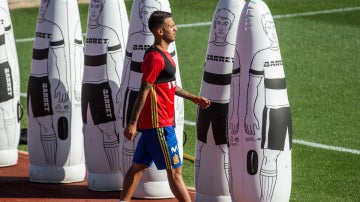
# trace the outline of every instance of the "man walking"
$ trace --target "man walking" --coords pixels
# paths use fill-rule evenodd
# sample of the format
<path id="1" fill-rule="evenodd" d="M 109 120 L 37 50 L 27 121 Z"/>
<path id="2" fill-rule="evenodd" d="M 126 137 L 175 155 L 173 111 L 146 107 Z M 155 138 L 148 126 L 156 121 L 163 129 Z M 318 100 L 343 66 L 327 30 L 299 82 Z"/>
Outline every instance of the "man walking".
<path id="1" fill-rule="evenodd" d="M 134 154 L 133 162 L 124 179 L 121 201 L 130 201 L 144 171 L 154 162 L 158 169 L 166 169 L 170 187 L 173 193 L 178 200 L 184 202 L 190 202 L 191 200 L 182 177 L 182 162 L 180 158 L 179 150 L 174 128 L 174 99 L 175 95 L 190 100 L 203 108 L 209 107 L 210 102 L 207 98 L 195 95 L 188 92 L 177 86 L 175 77 L 176 67 L 175 63 L 167 51 L 171 42 L 175 41 L 177 29 L 170 13 L 162 11 L 155 11 L 151 16 L 149 20 L 149 28 L 154 35 L 154 45 L 149 48 L 146 52 L 143 63 L 141 68 L 143 73 L 140 90 L 134 105 L 131 117 L 127 126 L 124 131 L 124 136 L 131 141 L 137 133 L 137 126 L 141 130 L 142 134 Z"/>

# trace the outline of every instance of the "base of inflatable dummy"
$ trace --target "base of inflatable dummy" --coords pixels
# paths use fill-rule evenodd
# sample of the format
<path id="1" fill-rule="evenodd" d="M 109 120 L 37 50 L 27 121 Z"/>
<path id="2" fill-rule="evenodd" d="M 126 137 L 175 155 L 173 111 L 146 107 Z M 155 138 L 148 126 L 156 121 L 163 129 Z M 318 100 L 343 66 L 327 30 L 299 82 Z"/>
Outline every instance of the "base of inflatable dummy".
<path id="1" fill-rule="evenodd" d="M 121 173 L 105 174 L 93 173 L 89 173 L 88 176 L 88 187 L 90 190 L 97 191 L 115 191 L 120 190 L 122 189 L 123 181 L 123 177 Z"/>
<path id="2" fill-rule="evenodd" d="M 85 180 L 86 170 L 85 164 L 77 165 L 74 166 L 56 167 L 35 166 L 30 164 L 29 169 L 29 178 L 31 182 L 52 183 L 66 183 L 79 182 Z"/>
<path id="3" fill-rule="evenodd" d="M 0 167 L 12 166 L 13 165 L 17 164 L 18 158 L 18 150 L 16 149 L 9 149 L 7 150 L 0 150 Z"/>
<path id="4" fill-rule="evenodd" d="M 139 183 L 137 188 L 133 196 L 133 197 L 137 198 L 150 199 L 158 199 L 169 198 L 173 198 L 175 197 L 172 193 L 168 182 L 166 181 L 162 182 L 151 182 Z"/>
<path id="5" fill-rule="evenodd" d="M 230 202 L 232 201 L 231 196 L 218 196 L 203 194 L 199 193 L 195 193 L 195 201 L 202 202 L 202 201 L 211 202 Z"/>

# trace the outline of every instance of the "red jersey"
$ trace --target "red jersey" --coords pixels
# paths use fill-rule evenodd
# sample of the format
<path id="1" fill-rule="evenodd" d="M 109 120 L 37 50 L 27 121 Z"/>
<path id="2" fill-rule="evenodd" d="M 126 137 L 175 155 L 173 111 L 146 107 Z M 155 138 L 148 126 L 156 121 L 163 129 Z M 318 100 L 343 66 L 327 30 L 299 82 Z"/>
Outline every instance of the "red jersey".
<path id="1" fill-rule="evenodd" d="M 168 52 L 164 52 L 154 46 L 148 49 L 145 55 L 142 65 L 142 82 L 148 82 L 154 84 L 148 95 L 144 106 L 139 116 L 138 125 L 140 129 L 146 129 L 170 126 L 174 126 L 174 101 L 176 86 L 175 82 L 175 78 L 176 66 L 174 61 Z"/>

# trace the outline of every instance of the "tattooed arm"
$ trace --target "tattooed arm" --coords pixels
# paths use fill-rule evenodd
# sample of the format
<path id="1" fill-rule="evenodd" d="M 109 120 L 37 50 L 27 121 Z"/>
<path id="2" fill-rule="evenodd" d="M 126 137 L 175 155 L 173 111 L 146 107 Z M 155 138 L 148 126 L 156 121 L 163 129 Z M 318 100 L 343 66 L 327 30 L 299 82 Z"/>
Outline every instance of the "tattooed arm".
<path id="1" fill-rule="evenodd" d="M 149 92 L 153 85 L 154 84 L 152 84 L 148 82 L 143 82 L 141 85 L 137 98 L 136 98 L 134 106 L 132 110 L 132 114 L 128 125 L 127 126 L 124 131 L 124 136 L 128 139 L 132 141 L 137 133 L 137 124 L 140 113 L 142 110 L 146 101 L 147 96 Z"/>
<path id="2" fill-rule="evenodd" d="M 176 95 L 189 100 L 198 105 L 202 107 L 203 108 L 207 108 L 209 107 L 211 103 L 209 102 L 211 101 L 206 98 L 201 96 L 197 96 L 183 89 L 178 86 L 177 85 L 175 93 Z"/>

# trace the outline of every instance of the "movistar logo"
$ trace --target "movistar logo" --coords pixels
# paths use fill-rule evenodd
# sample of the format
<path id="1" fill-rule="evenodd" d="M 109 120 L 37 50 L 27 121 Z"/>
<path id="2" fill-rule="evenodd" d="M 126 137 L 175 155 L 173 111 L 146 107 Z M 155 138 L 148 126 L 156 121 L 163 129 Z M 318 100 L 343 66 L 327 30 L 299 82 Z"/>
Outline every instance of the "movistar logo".
<path id="1" fill-rule="evenodd" d="M 171 152 L 173 153 L 177 151 L 178 147 L 179 146 L 174 146 L 176 147 L 171 147 Z"/>

